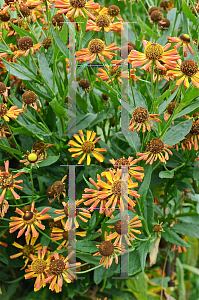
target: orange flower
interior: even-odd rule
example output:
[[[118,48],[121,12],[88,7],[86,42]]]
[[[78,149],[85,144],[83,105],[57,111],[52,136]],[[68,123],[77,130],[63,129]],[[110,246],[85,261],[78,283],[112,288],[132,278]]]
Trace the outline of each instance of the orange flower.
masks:
[[[120,246],[121,248],[122,242],[122,238],[124,237],[126,242],[130,247],[131,245],[130,241],[133,242],[136,237],[133,233],[141,234],[142,233],[138,230],[137,230],[133,228],[142,227],[142,225],[141,220],[138,220],[138,215],[136,216],[131,220],[125,220],[127,219],[127,215],[124,215],[122,219],[117,221],[114,226],[110,225],[109,228],[114,228],[115,230],[115,232],[110,234],[109,235],[107,238],[108,241],[110,241],[116,238],[116,239],[113,245],[116,246]]]
[[[56,222],[60,220],[61,220],[65,230],[70,230],[68,229],[72,227],[72,221],[76,222],[75,223],[75,227],[78,228],[79,226],[78,222],[76,218],[78,218],[82,220],[83,222],[87,223],[88,221],[89,220],[84,218],[91,218],[91,214],[89,213],[87,209],[82,208],[78,208],[78,205],[84,201],[82,200],[78,200],[74,203],[68,203],[62,202],[62,204],[64,207],[64,209],[59,210],[55,210],[54,213],[58,214],[62,214],[61,216],[54,218],[55,223]],[[67,220],[65,224],[64,218],[67,218]]]
[[[25,153],[24,157],[27,159],[21,160],[20,159],[20,163],[24,163],[25,166],[29,164],[31,164],[33,167],[35,163],[36,167],[37,165],[37,164],[43,160],[43,156],[41,154],[39,150],[34,150],[30,153],[27,149],[27,156]]]
[[[146,108],[142,107],[135,108],[132,114],[132,118],[129,125],[128,129],[131,131],[133,131],[137,130],[137,133],[143,126],[142,131],[143,132],[147,131],[146,130],[146,129],[150,132],[153,127],[153,125],[152,121],[159,122],[161,122],[162,121],[155,117],[159,116],[157,117],[161,116],[157,114],[149,114],[148,110]],[[150,126],[151,124],[151,128]]]
[[[11,217],[10,219],[14,221],[14,222],[9,223],[10,229],[10,233],[12,233],[19,229],[20,229],[19,234],[18,232],[17,238],[19,238],[24,232],[26,229],[25,237],[29,236],[31,229],[32,231],[33,237],[37,237],[38,233],[35,228],[35,226],[36,226],[43,230],[45,229],[45,226],[41,224],[41,220],[46,220],[52,218],[48,215],[42,215],[51,209],[48,207],[44,208],[41,212],[38,212],[35,208],[34,210],[35,202],[33,202],[30,209],[24,212],[18,208],[16,208],[15,212],[22,216],[20,217]]]
[[[20,198],[20,196],[14,191],[14,187],[15,188],[22,190],[22,187],[16,184],[24,182],[22,181],[24,180],[13,180],[17,177],[23,174],[24,174],[24,172],[20,172],[13,176],[12,173],[9,173],[9,161],[4,161],[5,169],[5,171],[1,172],[0,173],[0,188],[4,190],[3,191],[0,197],[0,205],[3,201],[4,197],[7,190],[8,189],[10,189],[13,195],[16,200]]]
[[[55,252],[53,256],[51,256],[50,261],[49,268],[47,272],[47,277],[44,281],[46,284],[46,282],[50,282],[50,284],[49,288],[52,292],[54,289],[56,293],[58,293],[62,291],[63,279],[64,279],[66,283],[71,283],[73,279],[76,279],[76,275],[70,270],[70,268],[77,267],[81,265],[81,263],[77,263],[69,264],[69,262],[68,262],[75,253],[75,251],[72,251],[65,259],[62,255]],[[54,258],[54,260],[51,259]]]
[[[91,64],[96,58],[98,56],[101,61],[105,62],[104,56],[110,59],[117,55],[114,53],[108,52],[118,50],[121,48],[115,46],[117,45],[114,43],[108,46],[105,45],[105,42],[100,39],[94,39],[90,41],[88,45],[88,48],[84,48],[79,51],[78,51],[74,54],[78,57],[76,57],[77,62],[79,59],[80,63],[81,63],[85,61],[90,61]]]
[[[175,37],[167,37],[167,39],[168,39],[170,43],[177,43],[175,42],[179,43],[175,45],[174,48],[177,49],[183,44],[183,49],[184,57],[187,57],[187,46],[188,48],[190,52],[190,53],[194,55],[194,52],[191,46],[190,42],[190,38],[188,34],[181,34],[179,38]]]
[[[14,57],[13,60],[24,55],[25,57],[28,56],[28,55],[31,50],[31,54],[37,53],[36,52],[37,49],[40,52],[39,48],[42,46],[42,43],[39,43],[35,45],[33,44],[33,40],[29,37],[28,36],[24,36],[18,40],[18,50],[15,51],[11,54],[15,56]]]
[[[7,200],[4,199],[0,205],[0,215],[2,219],[5,215],[5,212],[6,214],[9,208],[9,205]]]
[[[39,235],[39,234],[35,237],[32,236],[32,239],[31,237],[30,233],[26,239],[26,243],[23,247],[22,245],[15,242],[12,245],[20,249],[20,252],[16,254],[10,256],[11,260],[12,259],[19,257],[23,255],[23,259],[25,259],[25,263],[23,267],[20,270],[24,269],[27,265],[30,259],[30,254],[34,254],[38,249],[42,249],[41,243],[34,245]]]
[[[18,114],[23,113],[23,110],[21,109],[17,109],[17,106],[11,106],[9,110],[7,108],[7,104],[0,103],[0,118],[2,118],[3,117],[6,122],[9,122],[10,120],[9,118],[17,119]]]
[[[128,174],[125,176],[123,175],[121,179],[122,170],[121,169],[117,169],[116,174],[111,170],[110,171],[105,173],[106,179],[107,179],[107,183],[99,179],[96,185],[102,189],[96,192],[96,193],[99,199],[107,199],[107,202],[105,204],[105,208],[109,208],[111,205],[111,207],[110,211],[114,211],[117,204],[119,205],[119,208],[122,213],[124,210],[124,205],[123,198],[124,198],[128,205],[132,208],[135,206],[135,201],[131,200],[128,196],[128,194],[134,197],[139,198],[140,196],[137,192],[132,190],[132,188],[138,187],[138,183],[134,183],[130,178]],[[123,197],[122,196],[123,193]]]
[[[129,79],[129,72],[127,71],[121,71],[121,66],[109,66],[105,65],[105,66],[108,70],[109,74],[107,72],[104,68],[99,68],[99,70],[97,70],[101,73],[97,73],[97,77],[98,76],[104,81],[108,80],[106,83],[108,84],[112,82],[112,81],[116,79],[120,82],[118,83],[123,83],[123,80],[122,82],[121,77],[127,79]],[[136,81],[140,80],[135,76],[135,69],[130,69],[131,79],[133,79]],[[100,81],[98,78],[95,80]],[[111,78],[111,80],[108,79]]]
[[[48,254],[47,247],[46,245],[43,249],[38,249],[38,252],[37,257],[34,257],[33,254],[30,254],[30,258],[33,260],[32,262],[25,271],[25,272],[29,274],[24,275],[25,279],[28,279],[36,277],[35,283],[34,286],[34,290],[35,292],[39,290],[43,287],[45,287],[46,283],[45,280],[47,276],[46,273],[48,266],[50,262],[51,257],[47,255],[47,259],[44,259],[45,255]]]
[[[167,148],[172,148],[172,147],[168,145],[164,145],[164,144],[160,139],[154,138],[153,139],[149,141],[147,145],[147,150],[149,150],[145,153],[137,153],[136,155],[141,157],[137,160],[147,160],[145,164],[149,163],[151,164],[159,158],[160,161],[166,164],[166,160],[170,159],[169,158],[169,156],[167,152],[169,152],[170,155],[173,155],[171,151]],[[165,154],[165,156],[161,153],[164,152]]]
[[[189,133],[191,145],[195,146],[194,147],[194,150],[198,150],[199,148],[199,144],[198,146],[199,142],[199,117],[196,118],[198,119],[194,119],[194,115],[191,117],[186,115],[184,116],[188,119],[193,119],[193,123],[191,129]],[[191,150],[190,147],[189,149]]]
[[[137,162],[137,158],[136,160],[133,160],[133,157],[130,157],[127,159],[123,157],[124,158],[120,158],[115,161],[114,159],[109,160],[109,162],[114,166],[114,170],[116,173],[117,169],[122,169],[122,166],[126,166],[128,167],[128,171],[129,175],[130,175],[136,179],[140,181],[142,181],[143,177],[144,177],[144,173],[136,172],[139,171],[143,171],[144,169],[142,167],[134,166]],[[105,172],[102,173],[102,177],[105,177]]]
[[[167,72],[167,75],[171,76],[175,79],[179,77],[181,77],[181,78],[177,80],[176,85],[180,85],[184,82],[185,89],[189,87],[189,79],[188,81],[189,77],[196,88],[199,88],[199,71],[197,63],[195,61],[188,59],[182,62],[179,59],[179,63],[174,70],[171,70]]]
[[[102,152],[106,152],[106,149],[96,148],[95,147],[96,142],[100,140],[102,138],[98,137],[95,141],[94,139],[97,133],[87,130],[87,139],[85,142],[83,131],[81,130],[79,130],[79,137],[76,133],[73,137],[80,143],[80,145],[75,142],[76,141],[71,140],[69,141],[69,145],[77,148],[71,148],[67,150],[70,152],[77,152],[77,153],[72,155],[72,157],[77,157],[84,153],[80,160],[79,159],[78,164],[81,164],[83,161],[86,155],[87,155],[87,165],[90,165],[91,160],[90,155],[91,153],[99,162],[103,162],[104,161],[104,157],[99,153],[96,151]]]
[[[80,13],[80,15],[84,18],[85,18],[84,12],[92,19],[96,18],[86,9],[92,9],[94,10],[99,9],[100,5],[99,4],[92,1],[80,0],[56,0],[52,2],[56,3],[55,4],[55,8],[63,8],[63,9],[58,11],[59,14],[66,13],[66,17],[69,18],[75,13],[74,18],[78,17]]]
[[[173,50],[165,51],[170,48],[171,44],[170,43],[166,45],[163,47],[157,43],[152,43],[145,40],[143,40],[143,43],[145,50],[144,54],[133,49],[129,55],[129,62],[132,63],[132,67],[136,67],[144,65],[141,69],[147,70],[149,67],[153,62],[155,63],[157,68],[163,70],[176,67],[176,60],[180,58],[178,54],[177,50],[171,49]]]
[[[109,241],[108,242],[107,232],[105,232],[105,241],[103,241],[100,245],[96,245],[99,251],[92,256],[97,256],[102,255],[102,257],[99,263],[100,264],[101,264],[103,263],[103,267],[106,267],[107,270],[112,264],[114,256],[115,258],[115,263],[118,264],[118,253],[123,256],[125,249],[122,244],[122,246],[116,246]]]

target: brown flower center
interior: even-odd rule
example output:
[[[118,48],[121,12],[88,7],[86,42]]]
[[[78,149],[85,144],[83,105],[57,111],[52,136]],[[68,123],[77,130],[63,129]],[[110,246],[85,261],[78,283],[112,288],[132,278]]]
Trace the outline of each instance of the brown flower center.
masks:
[[[190,43],[190,38],[188,34],[184,34],[180,35],[179,39],[180,38],[182,42],[189,43]]]
[[[7,175],[2,175],[0,178],[0,184],[1,188],[5,189],[8,188],[12,187],[14,183],[14,181],[13,176],[9,173],[5,174]]]
[[[91,85],[88,79],[82,79],[79,81],[79,85],[83,90],[84,88],[84,90],[89,88]]]
[[[121,75],[121,70],[120,66],[111,66],[110,70],[110,74],[111,76],[115,75],[115,77],[120,77]]]
[[[51,186],[47,188],[46,193],[46,194],[49,199],[54,198],[55,192],[56,191],[54,191],[52,186]]]
[[[194,135],[199,135],[199,119],[195,120],[194,119],[192,126],[192,127],[190,131],[191,134]]]
[[[86,153],[92,153],[93,152],[95,148],[95,144],[91,141],[86,141],[82,143],[81,147],[83,152]]]
[[[154,138],[148,142],[147,149],[148,151],[154,154],[157,154],[163,151],[164,149],[164,144],[160,139]]]
[[[105,27],[109,27],[110,25],[110,20],[108,16],[106,15],[98,15],[95,21],[96,22],[96,26],[104,28]]]
[[[104,241],[100,244],[99,249],[99,251],[101,255],[105,256],[109,256],[113,254],[114,250],[114,245],[109,241]]]
[[[101,53],[103,51],[104,51],[105,46],[103,41],[100,39],[94,39],[90,41],[88,45],[88,49],[90,53],[94,54]]]
[[[149,117],[149,114],[147,109],[143,107],[139,107],[135,109],[132,114],[132,118],[134,122],[139,123],[143,123],[147,121]]]
[[[2,116],[6,115],[7,111],[8,111],[6,105],[1,103],[0,104],[0,117],[4,117]]]
[[[168,105],[167,110],[167,112],[171,115],[172,115],[176,105],[176,102],[172,102]]]
[[[60,194],[65,190],[65,186],[63,182],[62,181],[59,181],[55,182],[52,186],[52,188],[55,193],[56,194]]]
[[[33,145],[33,150],[38,151],[41,153],[45,152],[46,146],[46,144],[45,143],[40,141],[36,141]]]
[[[0,94],[4,94],[2,93],[6,92],[6,85],[4,83],[0,82]]]
[[[126,166],[124,165],[128,166],[130,164],[128,160],[124,158],[119,158],[121,159],[117,159],[115,162],[114,167],[115,170],[120,169],[121,169],[121,166]],[[129,170],[129,167],[128,168]]]
[[[31,15],[31,10],[27,7],[24,5],[23,4],[20,8],[20,10],[21,14],[25,17],[27,17]],[[20,13],[19,16],[20,17],[21,17]]]
[[[145,49],[145,56],[150,60],[159,60],[162,56],[164,52],[164,51],[161,45],[160,45],[156,43],[150,43],[152,44],[148,44]]]
[[[128,233],[128,222],[125,220],[120,220],[116,222],[115,225],[115,230],[118,234],[123,235]]]
[[[71,229],[72,230],[64,231],[63,234],[63,239],[69,241],[67,240],[71,241],[74,241],[76,236],[75,231]]]
[[[156,10],[152,12],[150,16],[152,21],[154,22],[158,22],[158,21],[162,20],[163,16],[161,12],[158,10]]]
[[[70,3],[72,7],[77,8],[84,8],[86,3],[86,0],[69,0]]]
[[[51,21],[54,27],[55,26],[58,25],[56,26],[61,26],[62,28],[64,21],[64,17],[60,14],[54,14],[56,15],[52,16]]]
[[[181,72],[185,75],[191,77],[195,75],[198,71],[198,66],[196,62],[192,60],[188,59],[184,61],[183,61],[180,68]]]
[[[35,247],[32,245],[28,245],[26,244],[23,248],[22,250],[23,254],[26,258],[29,258],[30,254],[34,254],[35,252]]]
[[[24,51],[25,51],[31,48],[32,46],[33,48],[33,41],[30,37],[26,36],[21,38],[18,40],[18,49]]]
[[[153,12],[160,9],[157,8],[159,7],[151,7],[148,11],[149,15],[153,14],[151,13]]]
[[[7,12],[1,15],[0,14],[0,19],[2,22],[6,22],[10,20],[10,17],[11,15],[9,11],[7,11]]]
[[[108,7],[108,15],[112,16],[110,17],[115,17],[119,15],[120,11],[119,7],[115,5],[112,5]]]
[[[72,218],[78,215],[80,213],[78,212],[80,211],[76,210],[76,206],[75,203],[69,203],[68,205],[68,202],[64,208],[64,212],[67,217],[72,217]]]
[[[122,180],[117,180],[113,182],[112,187],[112,193],[118,196],[122,195],[120,194],[122,193],[126,193],[128,189],[128,187],[127,183]]]
[[[25,224],[33,224],[34,223],[36,219],[36,215],[32,212],[30,211],[26,211],[23,216],[23,220]]]
[[[49,226],[52,230],[53,227],[59,228],[62,228],[62,225],[61,220],[59,220],[56,222],[52,219],[53,220],[49,220]]]
[[[32,271],[37,274],[42,274],[45,270],[46,266],[46,262],[42,259],[37,258],[32,262],[31,267]]]
[[[43,47],[46,49],[48,49],[51,45],[52,41],[51,43],[51,37],[48,37],[44,38],[44,39],[42,43]]]
[[[53,261],[52,261],[49,266],[50,272],[54,275],[61,275],[63,272],[65,268],[65,265],[63,260],[57,259]]]

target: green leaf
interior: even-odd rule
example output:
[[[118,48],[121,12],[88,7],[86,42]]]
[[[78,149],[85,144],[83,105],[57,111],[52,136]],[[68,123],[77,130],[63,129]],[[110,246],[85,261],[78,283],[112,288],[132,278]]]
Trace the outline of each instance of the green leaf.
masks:
[[[0,144],[0,150],[7,152],[11,154],[14,154],[12,153],[19,155],[20,157],[21,153],[20,154],[19,150],[8,147]]]
[[[199,107],[199,101],[196,101],[196,102],[190,105],[186,108],[181,111],[181,112],[176,115],[175,115],[173,119],[175,119],[185,115],[191,112],[197,108]]]
[[[43,234],[40,241],[43,248],[43,246],[48,246],[51,240],[45,236]],[[46,233],[50,238],[50,229],[49,229],[45,231],[45,235]]]
[[[97,265],[99,265],[100,257],[95,257],[89,254],[85,253],[84,254],[82,253],[78,253],[77,251],[76,256],[86,262],[91,263]]]
[[[149,231],[152,232],[153,228],[154,216],[154,205],[155,207],[153,196],[151,191],[149,188],[147,195],[146,194],[146,199],[144,207],[144,218],[146,221],[147,222]]]
[[[143,107],[147,109],[148,109],[147,102],[147,101],[143,96],[139,90],[134,87],[132,87],[133,89],[133,91],[135,102],[136,107]],[[129,90],[129,94],[131,95],[131,90]],[[130,101],[133,102],[133,99]]]
[[[182,264],[183,268],[194,273],[195,274],[199,276],[199,269],[195,267],[185,264]]]
[[[185,136],[189,133],[192,126],[193,120],[194,119],[190,119],[171,127],[173,128],[167,131],[163,139],[164,144],[172,146],[176,144],[185,138]]]
[[[38,82],[38,81],[35,75],[29,71],[27,67],[18,64],[12,63],[7,62],[3,60],[7,71],[11,74],[15,76],[19,79],[30,81],[31,80]]]
[[[194,23],[195,26],[197,26],[197,20],[189,7],[185,1],[186,0],[182,0],[182,5],[183,11],[186,16],[190,21]]]
[[[47,133],[39,128],[34,124],[30,124],[28,125],[16,128],[15,127],[11,127],[12,131],[18,133],[22,133],[29,136],[33,136],[34,137],[35,135],[48,136],[52,134],[53,133]],[[23,123],[18,122],[21,124]]]
[[[140,257],[141,267],[142,267],[142,271],[144,271],[146,262],[146,258],[148,251],[150,247],[150,240],[146,241],[143,241],[139,247],[137,249],[138,252]]]
[[[69,50],[67,46],[66,45],[59,36],[53,28],[51,28],[53,35],[55,41],[57,46],[58,46],[60,51],[66,56],[64,57],[68,57],[68,52]]]
[[[102,121],[106,119],[110,111],[110,108],[105,108],[107,109],[103,110],[100,112],[96,114],[94,115],[96,115],[96,119],[92,122],[91,121],[90,126],[93,126],[100,123]]]
[[[75,243],[71,243],[73,242],[70,243],[75,245],[73,246],[77,248],[76,249],[81,251],[83,252],[94,253],[98,252],[98,248],[95,246],[100,245],[100,243],[93,241],[88,241],[80,240]]]
[[[90,123],[96,119],[97,117],[97,115],[96,114],[88,113],[89,114],[79,115],[76,119],[76,130],[82,130],[88,127]],[[78,121],[78,117],[83,117],[81,121],[79,123]]]
[[[174,176],[174,172],[162,171],[159,173],[159,177],[162,178],[173,178]]]
[[[48,155],[46,159],[43,160],[43,161],[38,164],[38,165],[40,168],[43,167],[49,166],[53,164],[59,159],[60,155],[56,156],[50,156]]]
[[[101,265],[102,266],[94,270],[94,281],[97,285],[98,284],[106,277],[110,277],[113,276],[114,272],[115,274],[116,268],[119,266],[113,262],[111,266],[107,269]]]
[[[198,97],[198,89],[194,86],[190,86],[186,91],[184,97],[181,101],[178,108],[179,111],[183,108],[189,105],[192,101],[193,100]]]
[[[158,37],[157,34],[145,23],[141,20],[139,16],[137,16],[137,20],[138,24],[143,31],[149,36],[156,39],[157,41]]]
[[[188,223],[179,223],[175,224],[172,228],[172,230],[173,230],[178,233],[180,234],[189,236],[193,238],[198,238],[199,240],[199,225],[190,223],[186,224]]]
[[[141,271],[141,264],[139,252],[136,250],[135,250],[129,253],[129,276],[131,276]]]
[[[55,114],[59,117],[67,116],[66,115],[66,113],[64,109],[58,102],[56,99],[53,99],[53,100],[49,102],[49,104],[52,108]]]
[[[96,211],[95,210],[93,214],[92,215],[92,216],[89,221],[89,230],[93,230],[95,227],[97,218],[96,215]]]
[[[173,231],[173,230],[166,227],[164,227],[164,232],[161,233],[161,236],[167,241],[175,245],[183,246],[186,247],[190,247],[184,240],[180,238],[178,234]]]
[[[136,297],[139,300],[147,300],[147,283],[146,278],[144,272],[140,272],[136,277],[137,278],[127,280],[127,284],[129,288],[130,287],[133,293]]]
[[[176,269],[177,273],[178,287],[179,298],[177,299],[182,300],[186,300],[186,292],[184,278],[184,271],[183,266],[179,258],[177,256],[176,261]]]
[[[35,36],[36,35],[34,35],[30,32],[21,28],[20,27],[15,25],[10,22],[10,24],[15,31],[17,32],[20,37],[20,38],[26,36],[30,37],[33,41],[34,44],[37,44],[38,42]]]
[[[143,207],[146,196],[147,195],[151,180],[152,168],[152,166],[148,164],[148,166],[147,164],[144,170],[144,175],[145,173],[144,179],[139,188],[138,193],[140,196],[140,198],[138,200],[141,205],[141,207]]]

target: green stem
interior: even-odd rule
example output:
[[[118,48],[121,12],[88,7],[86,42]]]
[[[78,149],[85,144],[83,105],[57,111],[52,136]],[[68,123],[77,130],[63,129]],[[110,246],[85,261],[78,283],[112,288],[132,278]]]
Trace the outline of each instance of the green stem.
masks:
[[[104,266],[102,264],[100,265],[98,265],[88,270],[79,272],[76,272],[76,274],[82,274],[87,273],[98,268]]]
[[[31,163],[30,174],[31,181],[32,187],[32,201],[33,203],[34,190],[34,186],[32,174],[32,165]]]

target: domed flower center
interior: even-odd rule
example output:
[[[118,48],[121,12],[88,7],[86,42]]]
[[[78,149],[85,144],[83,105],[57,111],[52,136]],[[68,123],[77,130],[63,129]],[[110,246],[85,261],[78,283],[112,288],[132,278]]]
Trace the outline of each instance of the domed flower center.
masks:
[[[2,116],[6,115],[7,111],[8,111],[6,105],[1,103],[0,104],[0,117],[4,117]]]
[[[122,180],[116,180],[112,185],[112,193],[118,196],[119,196],[121,195],[121,191],[123,193],[126,193],[128,189],[128,185]]]
[[[184,61],[183,61],[180,68],[181,72],[185,75],[190,77],[194,76],[197,72],[198,70],[198,66],[196,62],[192,60],[188,59]]]
[[[52,41],[51,43],[51,37],[48,37],[44,38],[44,39],[42,43],[43,47],[46,49],[48,49],[51,45]]]
[[[116,74],[115,78],[116,77],[120,77],[121,75],[121,70],[120,66],[111,66],[110,71],[110,75],[112,76]]]
[[[28,211],[31,211],[31,205],[27,205],[23,207],[22,210],[24,213]]]
[[[54,183],[52,187],[53,191],[57,194],[58,193],[59,194],[63,192],[65,188],[65,186],[62,181],[58,181]]]
[[[27,156],[27,160],[31,163],[35,163],[38,159],[38,157],[36,153],[31,153]]]
[[[64,231],[63,234],[63,239],[69,241],[67,240],[71,241],[74,241],[76,236],[75,231],[71,229],[72,230]]]
[[[121,166],[124,165],[124,166],[127,165],[128,166],[130,164],[128,160],[124,158],[119,158],[121,159],[117,159],[115,162],[114,167],[115,170],[120,169],[121,169]],[[129,167],[128,168],[129,170]]]
[[[154,138],[148,142],[147,149],[148,151],[154,154],[157,154],[163,151],[164,149],[164,144],[160,139]]]
[[[8,188],[12,187],[14,183],[14,181],[13,176],[9,173],[5,174],[7,175],[2,175],[0,178],[0,184],[1,188],[5,189]]]
[[[45,271],[46,267],[46,262],[42,259],[37,258],[32,262],[31,267],[32,271],[37,274],[41,274]]]
[[[75,203],[69,203],[69,204],[68,206],[68,202],[64,208],[64,212],[67,217],[68,217],[68,216],[73,218],[74,217],[78,215],[80,213],[78,212],[80,211],[76,210],[76,206]]]
[[[108,15],[112,16],[110,17],[115,17],[119,15],[120,11],[119,7],[115,5],[111,5],[110,7],[109,5],[108,11]]]
[[[99,251],[101,255],[105,256],[109,256],[113,254],[114,250],[114,245],[109,241],[104,241],[100,244],[99,249]]]
[[[6,85],[4,83],[0,82],[0,94],[4,94],[2,93],[6,92]]]
[[[199,135],[199,119],[195,120],[194,119],[192,126],[192,127],[190,131],[191,134],[194,135]]]
[[[25,51],[31,48],[32,46],[33,48],[33,41],[30,37],[26,36],[21,38],[18,40],[18,46],[19,50]]]
[[[181,36],[179,37],[181,41],[186,43],[190,43],[190,38],[188,34],[181,34],[183,35],[179,35]]]
[[[35,93],[31,91],[27,91],[23,94],[22,98],[24,103],[29,104],[31,104],[37,101],[37,97]]]
[[[172,102],[168,105],[167,110],[167,112],[171,115],[172,115],[176,105],[176,102]]]
[[[128,233],[128,222],[125,220],[120,220],[116,222],[114,228],[115,226],[115,230],[118,234],[123,235]]]
[[[55,192],[56,191],[54,191],[52,186],[51,186],[49,187],[48,187],[46,191],[47,197],[51,199],[52,198],[54,198]]]
[[[31,15],[31,10],[27,7],[24,5],[23,4],[20,8],[20,10],[21,14],[25,17],[27,17]],[[20,13],[19,16],[20,17],[21,17]]]
[[[65,265],[63,260],[57,259],[53,261],[52,261],[49,266],[50,272],[54,275],[61,275],[63,272],[65,268]]]
[[[26,211],[28,212],[25,212],[23,216],[23,220],[25,224],[33,224],[36,219],[36,217],[34,213],[30,211]]]
[[[56,15],[52,16],[51,21],[54,27],[55,26],[58,25],[56,26],[61,26],[62,28],[64,21],[64,19],[62,15],[60,14],[54,14]]]
[[[83,142],[81,147],[83,152],[85,153],[89,153],[93,152],[95,148],[95,144],[91,141],[87,141]]]
[[[0,20],[3,22],[8,22],[10,19],[11,14],[10,13],[8,10],[7,12],[1,15],[0,16]]]
[[[45,143],[43,142],[38,141],[34,143],[33,146],[33,150],[38,151],[39,149],[40,153],[43,153],[45,151],[46,147]]]
[[[132,114],[133,121],[137,123],[143,123],[147,121],[149,117],[149,114],[147,109],[143,107],[139,107],[135,109]]]
[[[98,15],[95,21],[96,22],[96,26],[104,28],[105,27],[109,27],[110,25],[110,20],[108,16],[106,15]]]
[[[88,79],[83,79],[79,81],[79,86],[83,89],[88,89],[91,85]]]
[[[145,49],[145,56],[150,60],[159,60],[162,56],[164,52],[164,51],[162,46],[156,43],[151,43],[153,44],[148,44]]]
[[[88,45],[88,49],[90,53],[94,54],[101,53],[103,51],[104,51],[105,46],[103,41],[100,39],[94,39],[90,41]]]
[[[84,8],[86,3],[86,0],[69,0],[70,3],[72,7],[77,8]]]
[[[163,16],[161,12],[158,10],[156,10],[152,12],[150,16],[152,21],[154,22],[158,22],[158,21],[162,20]]]
[[[24,256],[27,258],[29,258],[30,254],[34,254],[35,252],[35,247],[31,245],[26,245],[24,246],[22,251]]]

